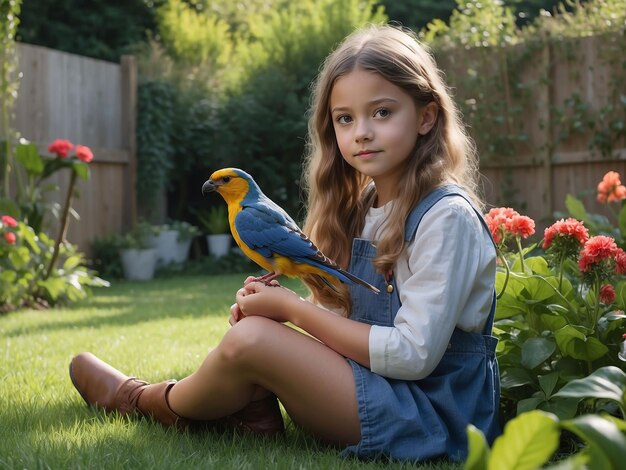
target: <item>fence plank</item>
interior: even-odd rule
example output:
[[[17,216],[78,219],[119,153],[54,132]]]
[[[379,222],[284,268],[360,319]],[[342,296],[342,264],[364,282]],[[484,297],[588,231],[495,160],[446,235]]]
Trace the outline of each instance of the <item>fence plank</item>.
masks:
[[[47,154],[47,144],[56,138],[64,138],[91,147],[95,160],[90,164],[91,180],[77,182],[78,197],[74,199],[73,207],[80,216],[80,220],[70,220],[67,240],[78,245],[82,251],[89,253],[91,244],[96,237],[123,231],[135,223],[136,211],[134,203],[135,160],[136,66],[134,58],[126,55],[119,64],[79,56],[37,46],[20,43],[17,47],[20,71],[22,75],[12,126],[23,137],[38,145],[41,153]],[[58,203],[62,201],[69,182],[69,174],[55,174],[49,181],[60,186],[60,190],[49,195],[49,200]],[[48,216],[45,224],[54,235],[59,223]]]

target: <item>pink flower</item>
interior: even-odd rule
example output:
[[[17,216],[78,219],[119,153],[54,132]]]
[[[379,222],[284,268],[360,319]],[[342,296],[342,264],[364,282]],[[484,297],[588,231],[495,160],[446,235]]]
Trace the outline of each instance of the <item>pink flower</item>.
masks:
[[[93,158],[93,154],[90,148],[86,146],[78,144],[77,144],[75,148],[77,158],[82,161],[86,163],[92,162]]]
[[[604,176],[602,181],[597,185],[597,200],[601,203],[608,203],[621,200],[626,199],[626,187],[621,184],[619,172],[609,171]]]
[[[75,146],[68,140],[62,139],[56,139],[51,143],[49,144],[48,149],[49,152],[54,153],[60,158],[65,158],[68,156],[68,152]]]
[[[10,232],[7,232],[2,235],[8,244],[13,245],[16,243],[16,236],[14,233]]]
[[[584,245],[589,238],[588,230],[584,227],[583,223],[573,218],[569,218],[565,220],[561,219],[553,224],[553,225],[545,229],[544,234],[544,239],[543,248],[548,249],[556,238],[567,238],[576,240],[579,245]]]
[[[602,286],[600,290],[599,295],[601,302],[607,305],[612,304],[614,301],[616,296],[614,286],[610,284],[607,284]]]
[[[508,219],[505,223],[505,228],[514,236],[518,236],[522,238],[526,238],[531,235],[535,234],[535,222],[530,217],[521,215],[515,215]]]
[[[3,215],[1,218],[2,224],[8,227],[15,227],[18,225],[17,224],[16,220],[12,217],[8,215]]]

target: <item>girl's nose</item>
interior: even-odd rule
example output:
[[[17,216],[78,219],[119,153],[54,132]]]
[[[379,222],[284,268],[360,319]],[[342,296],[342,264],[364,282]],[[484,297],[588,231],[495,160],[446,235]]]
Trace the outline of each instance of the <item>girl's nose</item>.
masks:
[[[373,131],[369,123],[365,120],[361,120],[357,125],[355,136],[355,141],[358,143],[366,141],[371,141],[373,137]]]

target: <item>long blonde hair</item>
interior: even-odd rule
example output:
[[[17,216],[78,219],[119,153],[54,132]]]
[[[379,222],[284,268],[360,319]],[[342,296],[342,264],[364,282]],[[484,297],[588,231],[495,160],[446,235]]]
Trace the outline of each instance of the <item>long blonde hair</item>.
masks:
[[[427,134],[419,136],[412,155],[406,162],[406,170],[398,181],[396,194],[385,230],[377,244],[377,255],[374,264],[378,272],[390,271],[405,249],[405,222],[411,210],[430,190],[444,182],[452,182],[461,186],[482,210],[483,204],[477,193],[478,174],[475,147],[466,132],[459,113],[433,57],[410,31],[387,25],[366,27],[351,34],[326,59],[314,84],[310,112],[308,141],[303,178],[307,195],[308,210],[304,230],[324,253],[345,269],[349,265],[352,240],[361,234],[366,213],[376,196],[369,179],[344,162],[337,144],[330,112],[330,96],[336,80],[356,69],[377,73],[412,96],[418,110],[430,102],[435,102],[439,108],[435,125]],[[337,292],[315,279],[306,279],[314,300],[330,306],[343,308],[350,315],[350,296],[347,287],[342,285]]]

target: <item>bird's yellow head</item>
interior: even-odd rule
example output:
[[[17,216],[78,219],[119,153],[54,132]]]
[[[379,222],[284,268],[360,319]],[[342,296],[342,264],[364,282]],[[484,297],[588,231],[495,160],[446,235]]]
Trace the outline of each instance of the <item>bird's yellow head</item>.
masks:
[[[219,193],[228,204],[241,201],[249,192],[252,187],[257,187],[251,176],[242,170],[235,168],[224,168],[214,172],[207,181],[202,185],[202,194],[215,191]]]

